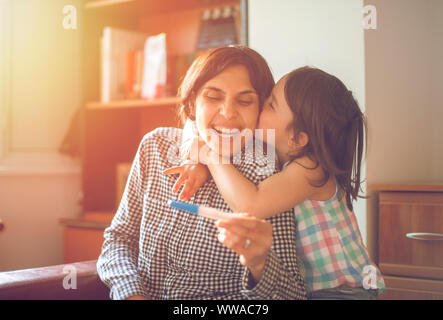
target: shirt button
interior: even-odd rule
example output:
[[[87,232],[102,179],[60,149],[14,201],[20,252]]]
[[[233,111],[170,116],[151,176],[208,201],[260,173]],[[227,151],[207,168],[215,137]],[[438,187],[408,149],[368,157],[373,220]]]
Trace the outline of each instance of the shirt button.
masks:
[[[183,224],[179,223],[177,226],[178,229],[182,229],[183,228]]]

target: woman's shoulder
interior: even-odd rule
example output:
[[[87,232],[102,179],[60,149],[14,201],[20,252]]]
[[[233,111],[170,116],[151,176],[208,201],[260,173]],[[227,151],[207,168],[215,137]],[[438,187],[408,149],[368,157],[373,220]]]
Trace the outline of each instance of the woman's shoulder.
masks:
[[[180,153],[180,148],[182,144],[182,129],[171,127],[159,127],[144,135],[140,144],[138,152],[141,158],[147,161],[151,161],[158,162],[159,160],[164,163],[165,166],[179,165],[181,160]]]
[[[163,144],[169,145],[174,144],[181,144],[182,136],[182,129],[178,128],[170,127],[159,127],[145,134],[142,139],[142,145]]]

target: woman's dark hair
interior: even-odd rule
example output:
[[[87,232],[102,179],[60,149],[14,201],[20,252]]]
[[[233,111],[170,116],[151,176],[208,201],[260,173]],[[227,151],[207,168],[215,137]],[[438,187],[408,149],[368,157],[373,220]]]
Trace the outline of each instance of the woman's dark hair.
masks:
[[[292,157],[292,161],[303,156],[307,156],[317,163],[316,167],[320,166],[325,172],[325,178],[311,185],[319,187],[325,184],[331,175],[335,177],[339,188],[344,191],[348,208],[352,211],[352,201],[364,197],[359,195],[361,182],[360,178],[363,149],[366,136],[365,118],[352,94],[339,79],[319,69],[308,67],[303,67],[293,71],[286,76],[285,93],[286,100],[294,115],[293,119],[294,137],[298,137],[301,132],[305,132],[309,139],[308,144]]]
[[[229,67],[241,65],[245,67],[248,71],[251,83],[259,97],[259,102],[260,112],[266,98],[269,96],[275,83],[273,76],[267,63],[263,57],[257,52],[245,46],[229,46],[227,47],[221,47],[210,50],[196,59],[188,70],[178,91],[178,95],[180,99],[181,105],[179,112],[180,120],[184,122],[187,119],[195,120],[195,103],[199,89],[208,81]]]

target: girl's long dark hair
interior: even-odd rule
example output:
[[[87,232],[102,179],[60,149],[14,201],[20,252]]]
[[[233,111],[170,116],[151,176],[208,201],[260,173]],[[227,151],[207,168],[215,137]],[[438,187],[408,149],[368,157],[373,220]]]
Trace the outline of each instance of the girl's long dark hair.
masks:
[[[319,187],[325,185],[331,175],[335,177],[338,187],[345,192],[347,206],[349,210],[353,210],[352,202],[358,197],[365,198],[360,195],[361,179],[361,166],[366,136],[365,116],[361,111],[353,95],[339,79],[319,69],[308,67],[303,67],[293,71],[286,76],[285,93],[286,100],[294,115],[293,119],[294,136],[298,137],[299,133],[304,132],[309,136],[309,143],[292,157],[292,161],[305,155],[313,160],[324,170],[325,176],[321,181],[311,182],[313,186]]]

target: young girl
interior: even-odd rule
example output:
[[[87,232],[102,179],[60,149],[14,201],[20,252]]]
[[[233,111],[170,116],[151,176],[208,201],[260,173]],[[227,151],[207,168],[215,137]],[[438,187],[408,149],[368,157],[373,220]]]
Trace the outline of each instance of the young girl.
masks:
[[[353,210],[352,202],[359,197],[360,185],[360,172],[364,139],[364,117],[351,93],[339,79],[318,69],[305,67],[287,74],[276,84],[260,115],[258,128],[275,131],[275,141],[265,141],[274,148],[283,169],[256,186],[240,174],[234,165],[211,161],[206,165],[226,202],[234,212],[245,212],[259,218],[267,218],[293,207],[297,224],[297,254],[301,260],[306,285],[310,299],[374,299],[378,289],[384,291],[384,282],[378,270],[371,261],[364,246]],[[174,187],[175,192],[185,183],[180,199],[188,200],[203,183],[209,174],[203,165],[185,165],[165,170],[165,174],[181,174]]]

